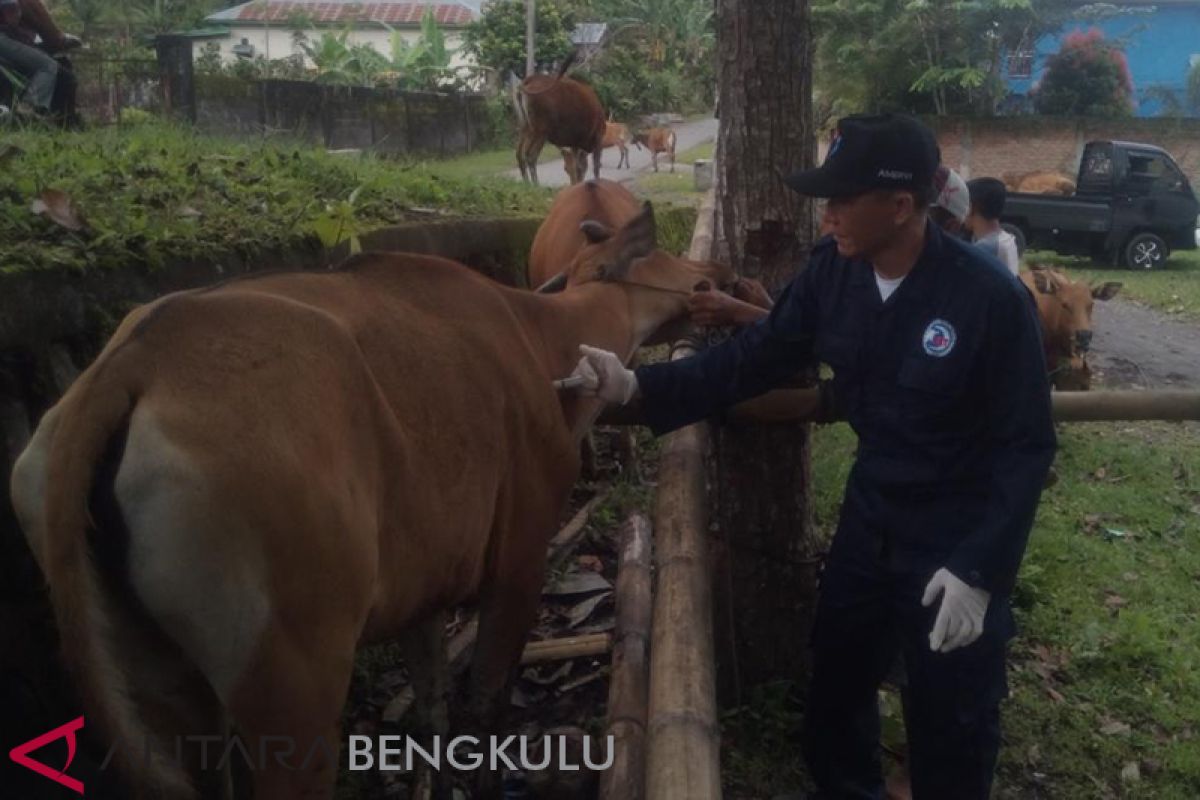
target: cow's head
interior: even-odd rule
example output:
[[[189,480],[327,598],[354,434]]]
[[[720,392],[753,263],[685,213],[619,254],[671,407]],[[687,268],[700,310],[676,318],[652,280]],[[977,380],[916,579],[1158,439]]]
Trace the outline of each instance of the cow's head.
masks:
[[[1106,301],[1117,295],[1122,287],[1121,282],[1107,282],[1097,285],[1071,280],[1061,273],[1052,270],[1034,268],[1033,279],[1037,292],[1047,298],[1048,305],[1055,310],[1054,319],[1043,319],[1043,324],[1048,327],[1046,335],[1066,344],[1068,350],[1063,355],[1074,356],[1088,353],[1092,338],[1092,314],[1095,300]]]
[[[638,328],[654,331],[669,321],[684,317],[687,312],[687,300],[692,291],[701,286],[723,288],[731,286],[735,277],[730,267],[712,262],[695,261],[675,256],[657,248],[655,219],[652,204],[646,201],[641,212],[616,230],[594,220],[586,220],[579,226],[588,243],[565,270],[538,288],[540,293],[555,292],[596,282],[621,285],[628,292]]]
[[[630,131],[630,141],[639,151],[644,147],[649,147],[648,133],[645,131]]]

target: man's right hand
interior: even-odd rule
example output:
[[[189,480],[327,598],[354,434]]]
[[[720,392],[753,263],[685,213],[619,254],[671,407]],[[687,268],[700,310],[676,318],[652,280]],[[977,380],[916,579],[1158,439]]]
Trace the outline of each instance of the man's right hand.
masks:
[[[761,282],[751,278],[739,277],[733,287],[732,295],[737,299],[763,309],[771,309],[773,305],[773,300]]]
[[[583,385],[580,390],[582,394],[595,396],[609,403],[624,405],[629,402],[637,389],[637,382],[634,372],[626,368],[618,357],[612,352],[581,344],[579,349],[582,356],[571,376],[583,377]]]

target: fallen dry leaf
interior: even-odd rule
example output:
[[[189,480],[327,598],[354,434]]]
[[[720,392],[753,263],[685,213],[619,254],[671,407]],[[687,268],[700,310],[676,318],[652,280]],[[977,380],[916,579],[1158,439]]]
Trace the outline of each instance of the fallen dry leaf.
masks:
[[[1108,609],[1114,611],[1127,605],[1128,601],[1117,593],[1111,590],[1105,590],[1106,598],[1103,605]]]
[[[612,591],[612,585],[601,576],[593,572],[577,572],[564,575],[551,587],[544,591],[543,594],[550,595],[568,595],[589,594],[597,592]]]
[[[573,628],[579,626],[588,619],[599,604],[611,596],[611,592],[603,592],[590,597],[584,600],[572,607],[568,614],[569,620],[569,627]]]
[[[31,204],[30,209],[32,213],[46,216],[59,225],[69,230],[77,232],[82,230],[87,226],[82,216],[74,207],[70,196],[60,190],[52,189],[47,189],[42,191]]]
[[[1117,720],[1108,720],[1100,727],[1100,733],[1107,736],[1128,735],[1131,733],[1131,725]]]

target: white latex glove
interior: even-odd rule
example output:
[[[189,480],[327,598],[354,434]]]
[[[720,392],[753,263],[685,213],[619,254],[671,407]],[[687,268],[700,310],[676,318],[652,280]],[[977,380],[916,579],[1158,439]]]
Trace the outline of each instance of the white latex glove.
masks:
[[[612,352],[581,344],[579,348],[582,356],[571,376],[582,376],[584,383],[580,390],[584,394],[598,397],[606,402],[623,405],[628,403],[637,389],[637,382],[634,372],[626,368],[618,357]]]
[[[923,606],[928,607],[942,594],[942,601],[929,638],[931,650],[946,653],[972,643],[982,634],[985,615],[990,598],[989,591],[973,587],[962,581],[943,567],[935,573],[925,589],[922,601]]]

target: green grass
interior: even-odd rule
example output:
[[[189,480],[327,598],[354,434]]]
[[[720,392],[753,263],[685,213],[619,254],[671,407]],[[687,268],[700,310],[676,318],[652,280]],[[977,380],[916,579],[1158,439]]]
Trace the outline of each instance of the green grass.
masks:
[[[1116,281],[1123,283],[1122,296],[1151,306],[1167,313],[1192,320],[1200,320],[1200,250],[1174,252],[1163,269],[1151,271],[1138,271],[1101,266],[1086,258],[1065,256],[1045,251],[1028,251],[1023,258],[1026,264],[1050,264],[1061,267],[1079,278],[1095,282]]]
[[[677,171],[673,174],[663,170],[658,173],[650,172],[639,174],[634,183],[636,193],[649,199],[656,203],[666,203],[698,207],[703,198],[703,193],[695,191],[691,170]]]
[[[708,141],[677,154],[677,163],[694,164],[695,161],[700,159],[709,160],[713,159],[715,148],[715,142]]]
[[[413,218],[412,209],[434,208],[451,213],[500,215],[539,213],[549,206],[550,192],[499,178],[439,173],[426,164],[403,164],[370,157],[335,156],[315,148],[262,141],[232,141],[202,136],[186,129],[155,123],[125,128],[110,128],[78,133],[20,131],[8,137],[0,168],[0,273],[52,268],[103,269],[142,264],[157,267],[177,258],[204,257],[221,251],[256,252],[315,240],[329,247],[359,232]],[[46,188],[64,192],[87,223],[86,230],[72,231],[31,210],[31,204]]]
[[[1020,631],[1010,653],[1011,697],[1003,707],[1004,741],[994,796],[1000,800],[1040,797],[1070,800],[1125,797],[1152,800],[1192,800],[1200,794],[1200,585],[1200,427],[1192,423],[1090,423],[1061,426],[1056,485],[1045,490],[1014,600]],[[793,737],[797,712],[788,699],[777,694],[753,704],[753,726],[726,725],[725,783],[742,789],[738,796],[758,797],[798,784],[798,741]],[[832,529],[855,440],[845,424],[816,429],[813,451],[813,491],[817,524]],[[1135,783],[1121,774],[1135,763],[1141,778]]]
[[[444,177],[460,180],[471,180],[476,178],[502,175],[517,168],[514,147],[504,147],[446,159],[435,159],[419,162],[424,167],[430,171]],[[557,147],[546,146],[539,157],[539,165],[553,165],[557,163],[561,169],[562,157]]]

